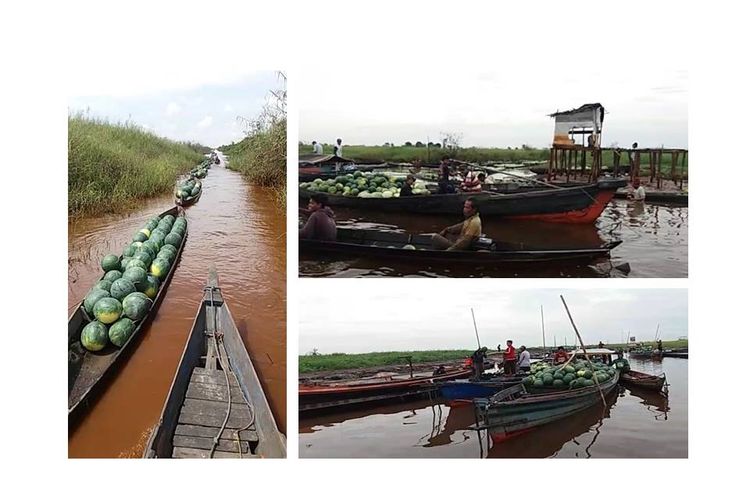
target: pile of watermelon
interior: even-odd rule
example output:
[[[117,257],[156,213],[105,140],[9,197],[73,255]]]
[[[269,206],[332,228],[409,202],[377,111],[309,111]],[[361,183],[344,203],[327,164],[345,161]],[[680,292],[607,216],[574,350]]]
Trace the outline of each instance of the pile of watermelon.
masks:
[[[194,177],[200,179],[205,178],[207,174],[207,171],[208,167],[200,166],[196,166],[196,167],[192,169],[190,173],[191,177]]]
[[[554,366],[544,362],[533,363],[531,367],[531,375],[524,378],[522,382],[527,389],[548,389],[567,390],[593,386],[597,383],[602,384],[615,376],[616,368],[597,361],[591,363],[582,360],[572,362],[565,366]]]
[[[105,273],[103,278],[88,292],[83,302],[83,307],[90,321],[83,329],[81,335],[81,342],[86,349],[95,352],[104,349],[110,342],[118,348],[123,346],[133,334],[138,325],[147,315],[158,292],[161,282],[174,264],[187,229],[186,218],[167,215],[162,218],[154,217],[134,235],[132,242],[125,247],[121,256],[111,254],[104,257],[101,262],[101,266]]]
[[[406,178],[398,178],[367,172],[357,171],[351,174],[340,175],[333,179],[323,180],[319,178],[311,182],[304,182],[299,184],[300,189],[342,196],[366,198],[398,198]],[[423,181],[417,180],[411,189],[415,195],[426,195],[430,194]]]
[[[202,188],[202,184],[198,179],[189,178],[178,182],[175,188],[174,193],[176,198],[183,200],[197,196],[200,192]]]

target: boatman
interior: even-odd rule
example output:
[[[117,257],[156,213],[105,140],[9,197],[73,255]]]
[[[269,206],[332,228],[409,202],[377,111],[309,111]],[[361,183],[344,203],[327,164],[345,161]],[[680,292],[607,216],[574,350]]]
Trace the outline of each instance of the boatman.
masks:
[[[338,138],[334,146],[334,155],[343,158],[343,150],[342,139]]]
[[[469,250],[474,242],[481,236],[482,232],[481,220],[479,216],[479,208],[475,198],[468,198],[464,203],[463,209],[464,221],[458,224],[445,228],[438,234],[434,234],[432,238],[432,245],[435,249],[452,251]]]
[[[316,141],[312,141],[313,151],[314,154],[323,154],[323,152],[322,145]]]
[[[450,175],[450,168],[448,162],[448,158],[444,157],[441,161],[439,166],[438,177],[438,188],[439,186],[438,194],[450,194],[455,192],[455,188],[451,183],[449,179]]]
[[[568,355],[563,346],[559,346],[556,351],[553,358],[553,364],[555,365],[560,364],[564,364],[568,359]]]
[[[473,380],[480,380],[482,375],[484,371],[484,361],[486,356],[487,348],[483,347],[474,352],[471,357],[472,365],[474,371]]]
[[[405,182],[402,187],[399,196],[402,197],[409,196],[413,196],[412,188],[416,180],[415,176],[409,173],[406,178]]]
[[[505,375],[514,375],[516,372],[516,364],[517,360],[516,351],[515,347],[512,345],[513,341],[511,340],[506,340],[506,348],[503,354],[503,361],[504,359],[503,367]],[[499,351],[501,347],[499,344],[498,349]]]
[[[657,348],[660,352],[661,351],[663,350],[663,346],[662,341],[660,338],[657,342]]]
[[[302,209],[301,212],[309,215],[307,221],[299,233],[299,239],[309,239],[329,241],[336,241],[336,226],[334,218],[334,213],[328,205],[328,198],[326,194],[322,193],[315,193],[310,196],[307,210]]]
[[[519,349],[518,359],[518,363],[517,367],[519,372],[526,373],[530,372],[530,354],[523,344]]]

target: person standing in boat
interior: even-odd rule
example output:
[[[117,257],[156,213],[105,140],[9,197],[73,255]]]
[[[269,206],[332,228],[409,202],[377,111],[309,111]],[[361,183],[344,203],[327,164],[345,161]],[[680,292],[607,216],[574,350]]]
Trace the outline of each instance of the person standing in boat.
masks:
[[[399,194],[400,197],[413,196],[413,192],[412,189],[414,184],[416,180],[415,176],[411,174],[408,174]]]
[[[513,345],[513,340],[506,340],[506,348],[503,352],[503,369],[505,375],[514,375],[516,372],[516,365],[517,361],[516,350]],[[501,350],[501,346],[499,345],[497,350]]]
[[[479,207],[475,198],[469,198],[464,202],[463,213],[465,220],[462,222],[444,229],[438,234],[434,234],[432,238],[432,245],[434,249],[451,251],[464,250],[469,250],[474,242],[481,236],[482,232],[481,220],[479,216]]]
[[[562,364],[564,364],[568,359],[568,355],[563,346],[559,346],[556,351],[553,358],[553,365]]]
[[[438,188],[439,186],[438,194],[450,194],[455,193],[455,189],[450,180],[450,168],[448,162],[448,158],[444,157],[441,161],[438,170]]]
[[[640,183],[640,178],[635,178],[633,182],[633,190],[628,196],[628,198],[634,201],[644,201],[646,196],[644,187]]]
[[[312,141],[313,150],[313,154],[323,154],[323,149],[321,144],[316,141]]]
[[[523,344],[519,349],[518,360],[517,369],[518,367],[518,372],[526,373],[530,372],[530,354]]]
[[[484,371],[484,361],[486,356],[487,348],[485,347],[481,347],[472,354],[471,359],[473,369],[474,373],[472,378],[475,380],[480,380],[482,375]]]
[[[302,209],[301,212],[309,216],[302,229],[300,229],[299,236],[300,239],[309,239],[329,241],[335,241],[337,232],[334,217],[334,213],[328,205],[328,197],[323,193],[315,193],[310,196],[307,210]]]
[[[334,155],[343,158],[343,148],[342,139],[338,138],[334,146]]]
[[[660,338],[657,342],[657,350],[661,352],[663,350],[663,346],[662,341]]]

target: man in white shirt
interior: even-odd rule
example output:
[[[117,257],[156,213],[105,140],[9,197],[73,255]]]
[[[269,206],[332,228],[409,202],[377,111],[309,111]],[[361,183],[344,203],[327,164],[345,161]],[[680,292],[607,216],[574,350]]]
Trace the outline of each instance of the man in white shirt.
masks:
[[[520,346],[519,353],[517,369],[520,372],[526,372],[526,373],[530,372],[530,354],[527,350],[525,346]]]
[[[334,146],[334,154],[339,157],[343,157],[343,150],[342,139],[338,138],[335,145]]]
[[[644,187],[640,185],[640,181],[637,177],[633,182],[633,192],[629,196],[629,198],[635,201],[645,201],[646,194]]]
[[[314,154],[322,154],[323,152],[322,145],[316,142],[317,141],[312,141],[313,151]]]

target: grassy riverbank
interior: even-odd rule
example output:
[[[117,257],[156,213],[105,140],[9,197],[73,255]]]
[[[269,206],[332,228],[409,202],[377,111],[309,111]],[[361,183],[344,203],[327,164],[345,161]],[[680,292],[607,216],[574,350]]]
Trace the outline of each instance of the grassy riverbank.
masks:
[[[474,352],[471,350],[429,350],[425,351],[410,351],[376,352],[357,354],[348,354],[340,353],[316,355],[299,355],[299,373],[303,374],[316,372],[354,369],[361,369],[392,365],[407,366],[408,362],[405,358],[410,355],[413,363],[445,362],[462,360]],[[663,340],[663,349],[675,349],[688,347],[688,340]],[[626,344],[607,344],[606,348],[616,350],[620,348],[626,348]],[[529,347],[529,351],[543,351],[541,346]],[[644,342],[644,345],[656,346],[656,342]],[[553,350],[553,346],[547,346],[547,351]],[[591,349],[597,346],[586,346]]]
[[[320,355],[299,355],[299,374],[324,371],[364,368],[392,365],[409,365],[406,356],[412,356],[412,363],[439,362],[462,359],[470,355],[474,351],[464,350],[433,350],[429,351],[413,351],[377,352],[358,354],[347,354],[339,353]]]
[[[68,216],[96,214],[114,211],[130,206],[138,200],[172,191],[177,175],[189,170],[201,161],[203,147],[196,144],[180,143],[159,137],[133,124],[113,124],[106,121],[72,114],[68,119]]]
[[[380,146],[344,145],[344,156],[348,159],[365,162],[404,162],[408,163],[419,160],[425,163],[438,163],[444,155],[457,160],[478,163],[491,161],[496,162],[549,161],[549,150],[536,148],[519,148],[515,149],[501,148],[483,148],[469,147],[456,150],[447,150],[431,147],[397,146]],[[671,171],[671,155],[663,154],[660,167],[665,174]],[[612,151],[605,151],[602,159],[604,166],[614,166],[613,155]],[[307,154],[312,153],[312,146],[307,144],[299,144],[299,154]],[[641,155],[641,170],[645,173],[648,168],[648,155]],[[333,145],[323,145],[323,151],[327,154],[333,154]],[[627,156],[623,154],[620,160],[621,165],[627,165]],[[688,159],[685,166],[685,175],[688,175]],[[678,164],[677,171],[679,176],[680,168]],[[590,166],[590,154],[587,161]]]
[[[219,148],[222,152],[228,155],[228,168],[242,173],[251,183],[261,186],[272,188],[282,210],[286,208],[286,138],[287,126],[285,118],[271,124],[268,128],[255,133],[234,144]]]

